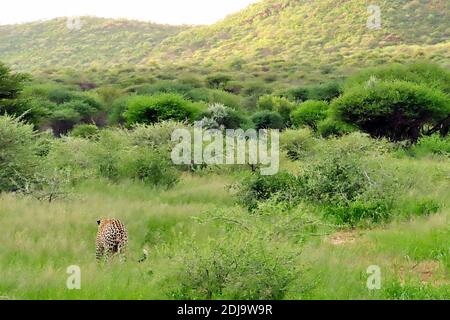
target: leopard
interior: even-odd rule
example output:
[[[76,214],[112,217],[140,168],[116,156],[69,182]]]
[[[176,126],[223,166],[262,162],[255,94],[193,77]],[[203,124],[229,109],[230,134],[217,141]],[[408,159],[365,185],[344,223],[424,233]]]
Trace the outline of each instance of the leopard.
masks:
[[[119,255],[121,261],[125,261],[125,253],[128,243],[128,234],[127,230],[124,225],[120,220],[116,219],[103,219],[97,220],[98,230],[96,240],[96,260],[100,261],[103,259],[107,261],[111,259],[114,255]]]

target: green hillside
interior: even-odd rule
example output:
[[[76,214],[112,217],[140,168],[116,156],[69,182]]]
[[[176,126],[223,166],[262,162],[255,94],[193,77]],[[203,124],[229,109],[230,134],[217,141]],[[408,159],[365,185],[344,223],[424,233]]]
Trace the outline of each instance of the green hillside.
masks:
[[[305,76],[305,70],[318,71],[318,75],[330,73],[344,65],[348,67],[359,67],[369,64],[382,64],[388,61],[403,61],[408,59],[427,58],[443,64],[449,64],[450,2],[444,0],[430,1],[383,0],[375,2],[381,8],[381,30],[372,30],[367,27],[367,21],[370,15],[367,7],[374,1],[358,0],[322,0],[318,1],[304,0],[266,0],[255,4],[240,12],[214,25],[192,29],[166,40],[149,55],[146,61],[163,61],[170,59],[178,61],[218,65],[226,67],[245,68],[249,71],[267,73],[271,71],[286,71],[286,77],[297,77],[299,72]]]
[[[24,71],[30,71],[42,69],[56,69],[61,67],[88,68],[107,68],[117,64],[133,64],[139,61],[164,39],[189,27],[183,26],[173,26],[126,20],[119,20],[90,17],[81,17],[79,31],[75,28],[71,29],[67,26],[67,18],[60,18],[51,20],[15,25],[0,26],[0,60],[7,63],[14,69]]]
[[[450,2],[443,0],[381,0],[376,2],[381,10],[381,29],[369,29],[366,24],[371,13],[367,10],[372,1],[362,0],[263,0],[213,25],[192,27],[159,25],[143,22],[82,17],[82,26],[80,30],[67,29],[65,18],[18,25],[0,26],[0,59],[16,70],[39,72],[54,78],[59,76],[64,68],[71,68],[72,72],[80,72],[97,81],[109,77],[113,79],[124,70],[128,74],[151,74],[159,78],[175,78],[183,72],[207,75],[213,72],[235,73],[231,78],[243,80],[263,79],[267,82],[288,83],[301,85],[345,76],[362,67],[395,62],[424,59],[450,67]]]

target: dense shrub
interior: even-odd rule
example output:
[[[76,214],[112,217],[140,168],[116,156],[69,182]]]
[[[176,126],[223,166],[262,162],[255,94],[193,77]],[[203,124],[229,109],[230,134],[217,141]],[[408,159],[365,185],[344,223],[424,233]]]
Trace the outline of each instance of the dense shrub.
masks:
[[[309,87],[308,97],[311,101],[312,100],[330,101],[337,97],[342,93],[342,89],[340,84],[336,82],[329,82],[327,83],[322,84],[315,86]]]
[[[223,89],[226,85],[231,79],[230,75],[219,73],[216,74],[214,74],[207,76],[206,81],[207,85],[211,88],[216,89]]]
[[[109,125],[122,125],[126,123],[126,120],[124,114],[126,110],[129,103],[130,96],[124,96],[114,101],[108,114],[108,118],[107,120]]]
[[[70,133],[71,136],[75,137],[91,139],[96,137],[99,133],[99,130],[97,126],[93,124],[81,124],[76,126],[75,126]]]
[[[372,79],[376,79],[380,81],[405,81],[418,84],[421,84],[427,87],[432,87],[440,90],[450,95],[450,72],[439,65],[426,62],[416,62],[418,63],[406,64],[394,64],[372,68],[365,69],[349,77],[345,84],[345,88],[349,89],[355,86],[362,85]]]
[[[318,123],[323,120],[327,117],[328,105],[325,101],[318,101],[310,100],[300,104],[296,110],[291,113],[291,120],[292,124],[296,127],[308,126],[315,131],[317,130]]]
[[[337,97],[342,93],[342,88],[340,83],[334,82],[328,82],[322,84],[311,86],[299,87],[295,87],[284,91],[283,95],[293,101],[301,102],[309,100],[330,101]]]
[[[169,188],[175,185],[179,179],[179,172],[174,167],[170,159],[167,155],[167,151],[165,150],[150,149],[145,147],[135,147],[126,150],[122,156],[123,162],[120,169],[121,175],[125,178],[132,178],[154,186],[158,186],[166,188]]]
[[[196,115],[199,113],[201,106],[184,99],[183,97],[175,94],[159,94],[161,95],[149,96],[138,96],[134,97],[129,100],[128,107],[125,113],[125,117],[129,125],[139,123],[150,124],[167,120],[183,121],[190,120],[194,120]]]
[[[258,105],[259,109],[264,110],[275,111],[279,113],[283,118],[285,123],[288,124],[290,121],[290,113],[295,109],[295,104],[287,99],[287,98],[275,96],[266,95],[260,97],[258,101]]]
[[[442,137],[438,134],[435,134],[430,136],[425,136],[419,139],[417,143],[411,147],[408,151],[408,153],[414,156],[420,157],[428,155],[437,155],[450,156],[450,136]]]
[[[25,83],[29,78],[29,76],[24,74],[18,73],[13,73],[10,68],[1,63],[0,64],[0,107],[3,101],[17,98],[22,90]]]
[[[196,88],[186,93],[186,97],[187,97],[194,101],[202,101],[210,104],[213,103],[220,103],[225,105],[236,110],[240,110],[243,103],[243,99],[239,96],[221,90],[217,90],[204,88]]]
[[[285,127],[284,120],[282,116],[277,112],[273,111],[262,111],[254,114],[251,118],[254,124],[256,129],[284,129]]]
[[[340,97],[333,101],[332,108],[336,111],[339,118],[348,123],[354,125],[375,137],[386,137],[394,141],[409,139],[416,142],[425,126],[432,126],[440,124],[450,113],[450,98],[441,91],[420,85],[402,81],[388,82],[382,82],[375,80],[364,85],[351,88]]]
[[[277,201],[282,202],[294,203],[298,200],[299,182],[297,177],[287,172],[281,172],[272,176],[265,176],[258,174],[253,174],[246,177],[236,185],[236,193],[239,203],[247,208],[251,211],[255,210],[258,206],[259,202],[267,201],[277,195]]]
[[[0,114],[7,114],[17,116],[26,121],[33,124],[37,127],[42,123],[43,123],[45,118],[49,116],[49,105],[48,101],[43,101],[38,99],[28,98],[21,97],[16,99],[0,101]]]
[[[37,155],[37,148],[33,126],[25,123],[19,119],[6,115],[0,117],[0,192],[5,191],[14,191],[25,187],[33,182],[36,174],[39,170],[40,159]]]
[[[164,123],[159,125],[151,126],[140,125],[135,130],[130,132],[119,129],[110,129],[100,130],[95,139],[87,139],[72,137],[64,137],[55,141],[52,146],[48,158],[50,163],[57,169],[63,169],[70,172],[70,178],[75,182],[88,178],[100,177],[115,181],[122,179],[135,179],[154,186],[171,187],[178,181],[178,172],[172,164],[168,156],[168,144],[170,140],[170,131],[174,123]]]
[[[164,122],[156,123],[151,125],[139,124],[135,125],[132,130],[128,132],[132,144],[138,146],[144,146],[150,148],[158,148],[162,146],[166,146],[168,147],[172,144],[171,137],[174,130],[179,129],[188,128],[186,124],[178,122],[172,121],[162,121]]]
[[[297,268],[292,264],[292,256],[279,248],[275,248],[268,243],[241,233],[211,242],[206,249],[188,249],[178,258],[180,262],[175,277],[177,288],[171,290],[172,297],[178,299],[187,299],[191,300],[201,299],[278,300],[284,298],[289,287],[297,275]]]
[[[248,96],[252,96],[257,98],[265,94],[269,94],[271,93],[271,89],[267,86],[266,86],[264,82],[260,81],[252,81],[254,82],[249,82],[244,85],[243,93]]]
[[[317,141],[310,129],[307,128],[303,129],[294,130],[290,129],[283,132],[280,137],[280,145],[281,149],[285,151],[289,159],[294,160],[299,160],[311,155],[314,151]]]
[[[66,133],[72,129],[81,119],[80,114],[75,110],[69,106],[65,107],[56,107],[56,109],[52,111],[49,117],[49,124],[52,129],[54,134],[58,136]]]
[[[337,120],[332,117],[328,117],[328,118],[324,120],[319,122],[317,125],[317,131],[321,136],[325,138],[330,137],[337,137],[356,131],[356,129],[352,126],[348,124],[341,121]]]
[[[204,128],[213,129],[217,129],[221,128],[228,129],[232,129],[245,128],[249,126],[248,121],[243,115],[235,110],[228,107],[224,105],[219,103],[209,105],[208,110],[199,115],[201,116],[197,119],[201,120]]]
[[[319,146],[321,154],[305,164],[300,178],[303,197],[314,203],[321,205],[326,216],[330,216],[339,223],[354,225],[362,221],[368,220],[374,222],[380,222],[388,219],[392,213],[393,196],[396,191],[395,175],[383,166],[384,156],[390,148],[385,142],[374,140],[358,133],[354,133],[338,139],[334,139],[324,142]]]
[[[139,85],[127,88],[126,92],[133,93],[140,95],[155,95],[163,93],[170,93],[183,95],[193,89],[193,87],[189,85],[170,80],[160,80],[155,83],[151,84],[147,84]]]
[[[284,96],[285,96],[291,100],[299,102],[301,102],[305,101],[309,99],[309,89],[305,87],[295,87],[297,88],[292,88],[287,90],[284,94]]]

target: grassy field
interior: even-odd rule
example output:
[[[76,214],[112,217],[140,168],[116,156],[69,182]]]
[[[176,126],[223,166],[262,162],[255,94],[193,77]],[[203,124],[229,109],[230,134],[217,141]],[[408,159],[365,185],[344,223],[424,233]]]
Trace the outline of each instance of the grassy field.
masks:
[[[116,184],[100,180],[87,181],[76,186],[69,198],[50,203],[11,194],[0,195],[0,240],[2,247],[0,254],[0,297],[7,299],[162,299],[173,298],[168,288],[177,286],[173,273],[179,262],[176,258],[178,252],[193,244],[199,245],[217,237],[224,231],[220,223],[199,223],[195,220],[209,211],[224,210],[244,211],[235,202],[227,187],[237,178],[234,174],[217,174],[199,175],[184,174],[179,185],[168,191],[155,189],[136,182],[123,182]],[[305,243],[289,242],[290,247],[300,250],[293,263],[300,266],[301,272],[295,281],[302,288],[287,291],[285,299],[439,299],[450,297],[450,262],[449,249],[450,239],[449,208],[450,190],[448,180],[448,162],[440,160],[422,160],[398,159],[402,169],[414,176],[415,182],[407,193],[411,199],[424,194],[442,204],[438,214],[404,219],[400,217],[385,225],[377,225],[372,228],[343,229],[336,227],[327,230],[324,235],[307,237]],[[127,263],[96,264],[95,257],[96,220],[102,217],[115,217],[123,220],[128,227],[130,238]],[[379,265],[382,273],[382,290],[369,291],[366,286],[367,277],[366,270],[371,265]],[[81,290],[67,290],[66,285],[66,268],[72,264],[81,267]],[[150,251],[149,258],[143,263],[137,263],[144,247]],[[284,162],[283,166],[293,166]]]

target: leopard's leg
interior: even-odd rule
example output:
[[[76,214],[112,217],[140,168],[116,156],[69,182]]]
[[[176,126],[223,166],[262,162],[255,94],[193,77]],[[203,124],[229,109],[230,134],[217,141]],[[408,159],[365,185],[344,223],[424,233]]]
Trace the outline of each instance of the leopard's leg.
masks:
[[[97,243],[96,246],[96,260],[99,261],[104,257],[104,247],[101,243]]]
[[[126,244],[119,244],[118,247],[118,252],[121,263],[126,262]]]

